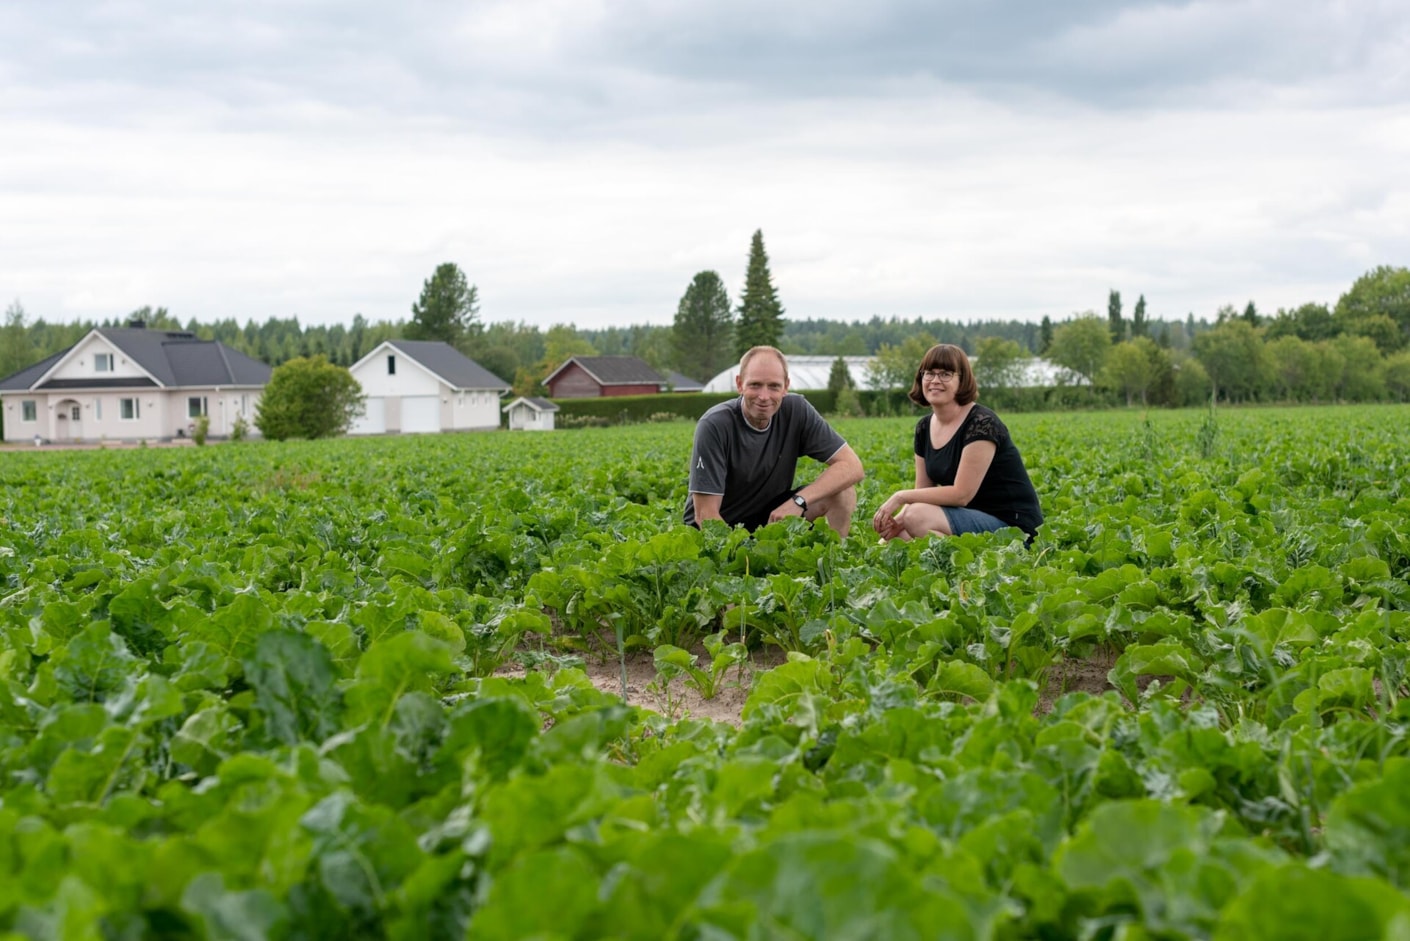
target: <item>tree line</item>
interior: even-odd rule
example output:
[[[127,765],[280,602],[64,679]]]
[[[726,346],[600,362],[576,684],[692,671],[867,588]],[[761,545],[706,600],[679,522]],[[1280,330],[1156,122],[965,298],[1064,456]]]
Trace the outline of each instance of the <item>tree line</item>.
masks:
[[[566,323],[547,327],[481,318],[478,289],[454,262],[443,263],[427,278],[406,319],[371,321],[359,312],[349,325],[301,325],[296,317],[253,321],[182,322],[164,307],[143,307],[122,318],[76,323],[30,322],[18,300],[11,304],[0,327],[0,378],[75,344],[95,326],[122,326],[139,319],[152,329],[182,330],[226,345],[275,367],[296,358],[324,357],[334,365],[349,367],[386,339],[445,340],[524,394],[543,394],[542,380],[572,355],[634,355],[661,371],[705,382],[729,366],[747,347],[766,342],[794,355],[875,356],[878,364],[867,382],[874,388],[909,385],[909,372],[931,342],[955,343],[975,357],[984,388],[1001,389],[1019,384],[1030,357],[1041,356],[1062,368],[1053,381],[1107,390],[1129,403],[1181,405],[1213,398],[1226,401],[1406,400],[1405,361],[1410,349],[1410,269],[1382,266],[1363,274],[1333,306],[1312,302],[1264,316],[1250,300],[1242,310],[1225,306],[1210,320],[1193,316],[1171,320],[1150,317],[1142,294],[1127,315],[1119,290],[1109,291],[1105,318],[1090,310],[1055,321],[952,320],[872,316],[865,320],[786,319],[760,230],[751,239],[743,288],[735,305],[718,271],[699,271],[685,287],[671,324],[582,329]]]
[[[1113,293],[1105,326],[1094,318],[1080,318],[1057,329],[1047,357],[1101,387],[1120,393],[1128,404],[1187,404],[1204,399],[1233,402],[1410,401],[1410,269],[1380,266],[1360,276],[1333,306],[1312,302],[1265,317],[1251,301],[1240,311],[1229,305],[1218,310],[1214,325],[1194,336],[1189,351],[1172,353],[1155,342],[1132,320],[1120,316],[1120,298]]]

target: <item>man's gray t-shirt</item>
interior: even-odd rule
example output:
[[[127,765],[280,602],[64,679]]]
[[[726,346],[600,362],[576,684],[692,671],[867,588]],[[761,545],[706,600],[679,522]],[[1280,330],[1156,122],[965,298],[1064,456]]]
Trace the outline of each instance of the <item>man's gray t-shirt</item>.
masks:
[[[761,431],[750,426],[741,411],[741,397],[714,406],[701,417],[695,429],[684,518],[687,525],[695,522],[692,493],[722,494],[721,515],[731,525],[775,508],[764,504],[792,487],[798,459],[804,455],[824,463],[847,444],[803,396],[791,393],[784,396],[768,427]]]

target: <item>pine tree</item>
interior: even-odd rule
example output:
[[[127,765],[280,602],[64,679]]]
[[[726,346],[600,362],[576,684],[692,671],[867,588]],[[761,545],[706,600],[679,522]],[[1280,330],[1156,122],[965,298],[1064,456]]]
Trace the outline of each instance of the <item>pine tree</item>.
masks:
[[[702,271],[697,273],[678,304],[671,337],[675,365],[682,373],[699,380],[708,381],[729,365],[733,358],[733,317],[728,296],[722,280],[715,271]]]
[[[406,338],[416,340],[439,340],[463,349],[476,338],[482,327],[478,320],[478,292],[475,286],[469,284],[464,274],[456,264],[447,262],[438,266],[432,276],[424,282],[422,292],[417,302],[411,306],[412,318],[405,331]]]
[[[1046,355],[1053,341],[1053,324],[1050,316],[1044,314],[1040,326],[1040,333],[1039,348],[1037,352],[1041,355]]]
[[[739,307],[739,314],[735,329],[735,350],[738,357],[751,347],[759,345],[778,345],[783,333],[783,308],[778,298],[770,273],[761,230],[756,230],[752,238],[745,284]]]

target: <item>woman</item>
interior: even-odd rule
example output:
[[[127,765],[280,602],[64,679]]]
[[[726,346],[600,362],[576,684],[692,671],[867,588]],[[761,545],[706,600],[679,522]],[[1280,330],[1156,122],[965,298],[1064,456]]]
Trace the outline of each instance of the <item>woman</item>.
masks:
[[[1032,538],[1043,519],[1037,497],[1018,450],[995,412],[976,402],[978,387],[969,361],[962,348],[940,343],[927,350],[916,373],[909,396],[916,404],[930,407],[931,414],[918,421],[914,437],[915,488],[897,491],[883,503],[874,516],[873,527],[884,539],[994,531],[1009,526],[1020,528]]]

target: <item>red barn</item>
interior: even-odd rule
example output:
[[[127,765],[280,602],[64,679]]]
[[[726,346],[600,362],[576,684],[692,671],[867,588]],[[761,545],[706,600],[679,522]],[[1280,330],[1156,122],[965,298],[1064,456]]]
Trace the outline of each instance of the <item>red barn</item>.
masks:
[[[661,392],[667,381],[643,360],[630,356],[573,356],[543,380],[552,398],[599,397],[652,394]]]

